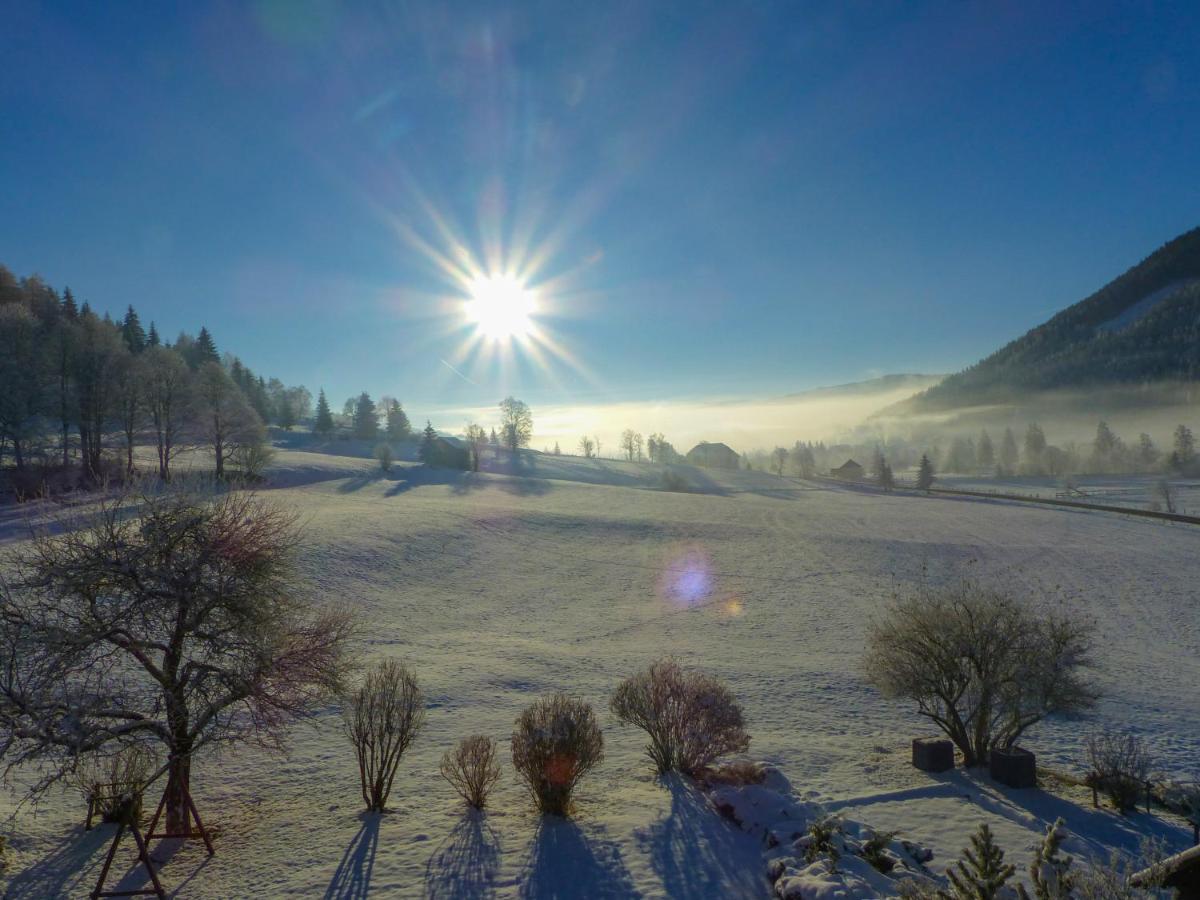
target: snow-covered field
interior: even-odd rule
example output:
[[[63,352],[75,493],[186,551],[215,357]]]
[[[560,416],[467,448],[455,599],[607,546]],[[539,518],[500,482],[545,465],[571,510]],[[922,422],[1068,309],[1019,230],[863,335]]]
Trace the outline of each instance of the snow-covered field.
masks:
[[[767,897],[759,842],[715,815],[692,786],[652,779],[640,732],[614,724],[606,700],[618,681],[663,653],[726,679],[746,707],[754,757],[778,765],[801,800],[822,805],[934,849],[937,872],[953,861],[977,822],[986,818],[1022,868],[1048,822],[1061,813],[1077,834],[1068,851],[1103,855],[1111,845],[1135,850],[1141,834],[1157,833],[1181,850],[1191,837],[1175,824],[1087,809],[1040,791],[1005,791],[976,775],[926,776],[906,766],[907,741],[930,730],[905,704],[883,702],[863,681],[859,666],[866,624],[897,587],[921,577],[948,578],[967,570],[1094,618],[1099,628],[1104,698],[1095,718],[1134,728],[1151,744],[1163,770],[1180,779],[1200,779],[1200,529],[1095,512],[943,496],[885,495],[778,479],[763,473],[686,470],[697,493],[658,491],[660,471],[649,466],[533,455],[524,476],[432,472],[406,465],[381,478],[368,461],[284,450],[276,460],[272,498],[303,513],[310,537],[302,561],[319,597],[360,611],[367,656],[399,655],[416,668],[429,704],[427,726],[402,764],[389,815],[379,821],[360,816],[356,769],[334,707],[296,728],[289,758],[237,752],[196,764],[197,802],[220,834],[214,859],[185,846],[164,866],[164,880],[183,897],[476,897]],[[605,725],[606,760],[583,785],[573,821],[541,822],[508,770],[485,817],[470,817],[436,770],[441,755],[460,735],[482,731],[506,742],[516,715],[536,695],[563,688],[596,704]],[[78,798],[64,794],[4,825],[13,858],[5,897],[85,896],[91,889],[110,833],[104,828],[84,834]],[[1045,763],[1068,769],[1078,765],[1087,723],[1046,723],[1024,741]]]

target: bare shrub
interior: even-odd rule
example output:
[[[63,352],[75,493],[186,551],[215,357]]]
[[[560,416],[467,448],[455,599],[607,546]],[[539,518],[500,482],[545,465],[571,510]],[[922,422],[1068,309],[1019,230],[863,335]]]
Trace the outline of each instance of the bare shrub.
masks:
[[[256,483],[263,481],[265,471],[275,457],[275,452],[266,441],[248,441],[237,446],[232,455],[232,461],[238,471],[240,478],[247,482]]]
[[[1098,693],[1083,674],[1091,665],[1091,625],[1053,613],[1040,613],[1006,593],[968,580],[944,587],[921,586],[914,594],[896,598],[882,618],[871,625],[865,664],[867,676],[886,696],[916,700],[919,713],[931,719],[962,751],[965,766],[983,765],[992,748],[1011,748],[1024,731],[1050,714],[1075,714],[1093,705]]]
[[[394,457],[390,445],[386,443],[379,443],[374,450],[374,458],[378,461],[381,471],[386,472],[390,471]]]
[[[678,492],[689,492],[691,488],[689,482],[679,473],[667,470],[663,472],[661,478],[662,489],[667,491]]]
[[[355,749],[359,768],[362,797],[369,812],[384,812],[401,758],[417,735],[423,723],[425,713],[422,694],[414,676],[402,662],[388,659],[378,664],[366,674],[360,686],[352,692],[344,710],[345,729]]]
[[[501,771],[496,759],[496,741],[484,735],[472,735],[462,739],[455,749],[446,751],[441,762],[440,771],[443,776],[468,804],[478,809],[484,809],[489,793],[500,778]]]
[[[1119,811],[1124,812],[1135,808],[1151,772],[1153,760],[1141,737],[1129,732],[1116,732],[1107,730],[1092,733],[1087,739],[1086,750],[1090,770],[1087,777],[1088,785],[1104,793]]]
[[[742,710],[726,687],[714,678],[699,672],[686,672],[671,657],[654,661],[646,670],[627,679],[619,685],[610,701],[610,708],[622,723],[632,724],[645,731],[651,739],[646,751],[661,774],[676,770],[694,777],[724,754],[746,752],[751,741],[744,729]]]
[[[761,764],[746,760],[738,760],[711,768],[704,772],[704,783],[708,785],[720,785],[743,786],[751,784],[761,784],[766,780],[767,769]]]
[[[524,781],[541,812],[564,816],[568,814],[572,794],[579,781],[603,760],[603,738],[592,707],[583,701],[559,693],[540,698],[527,708],[516,721],[512,737],[512,760],[519,777]]]
[[[71,777],[71,782],[77,787],[89,808],[89,820],[93,813],[98,814],[103,823],[120,822],[125,816],[132,814],[134,818],[140,818],[143,796],[146,786],[155,770],[155,757],[149,749],[141,745],[130,745],[109,756],[92,755],[84,759]]]

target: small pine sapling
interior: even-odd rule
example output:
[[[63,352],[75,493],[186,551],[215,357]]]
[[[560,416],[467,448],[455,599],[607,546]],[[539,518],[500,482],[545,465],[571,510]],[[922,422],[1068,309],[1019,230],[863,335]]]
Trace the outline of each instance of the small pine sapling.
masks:
[[[1074,894],[1076,875],[1071,870],[1073,858],[1060,853],[1062,843],[1068,835],[1063,820],[1060,816],[1052,825],[1048,826],[1045,838],[1030,866],[1030,874],[1033,884],[1033,896],[1040,900],[1069,900]],[[1017,890],[1022,900],[1028,900],[1029,896],[1023,886]]]
[[[971,836],[971,847],[963,849],[963,858],[957,862],[955,867],[947,870],[952,890],[950,895],[958,900],[993,900],[1003,896],[1003,887],[1016,871],[1014,865],[1004,863],[1004,852],[995,842],[987,823],[982,823],[976,833]]]

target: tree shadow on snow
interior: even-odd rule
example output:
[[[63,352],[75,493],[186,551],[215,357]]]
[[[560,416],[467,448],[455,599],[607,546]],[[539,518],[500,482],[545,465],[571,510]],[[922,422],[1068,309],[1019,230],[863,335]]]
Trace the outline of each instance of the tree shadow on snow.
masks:
[[[471,809],[463,817],[447,837],[437,848],[427,863],[425,878],[426,895],[430,898],[491,897],[494,893],[494,883],[499,867],[500,846],[495,832],[487,822],[485,813]]]
[[[325,893],[325,900],[361,900],[368,895],[379,839],[380,813],[364,813],[359,816],[363,825],[349,844]]]
[[[602,898],[628,898],[641,896],[635,887],[621,857],[620,849],[613,844],[589,842],[578,826],[571,820],[546,815],[541,822],[531,848],[531,858],[519,896],[533,900],[598,900]]]
[[[671,807],[669,815],[648,827],[638,839],[649,853],[652,867],[661,880],[664,889],[671,897],[688,898],[732,897],[765,897],[769,893],[758,843],[712,810],[699,790],[684,778],[677,776],[665,776],[661,784],[671,793]]]
[[[992,780],[984,770],[957,769],[931,776],[940,782],[951,784],[966,798],[978,804],[982,809],[1036,833],[1045,831],[1047,827],[1061,817],[1070,835],[1072,844],[1083,845],[1097,858],[1104,858],[1114,849],[1133,855],[1137,854],[1144,839],[1148,837],[1163,841],[1170,852],[1179,852],[1191,844],[1189,831],[1176,823],[1158,816],[1135,812],[1124,816],[1113,810],[1083,806],[1039,788],[1015,789],[1006,787]]]
[[[3,896],[9,900],[88,895],[99,872],[92,864],[94,858],[99,866],[98,853],[105,851],[112,838],[112,826],[101,826],[87,832],[80,825],[47,855],[12,877]]]

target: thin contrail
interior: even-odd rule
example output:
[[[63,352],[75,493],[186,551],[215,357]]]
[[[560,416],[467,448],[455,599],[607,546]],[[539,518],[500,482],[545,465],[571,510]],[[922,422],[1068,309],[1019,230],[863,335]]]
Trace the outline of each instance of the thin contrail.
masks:
[[[466,376],[443,358],[440,358],[440,362],[465,381],[474,386],[478,386],[478,384]]]

